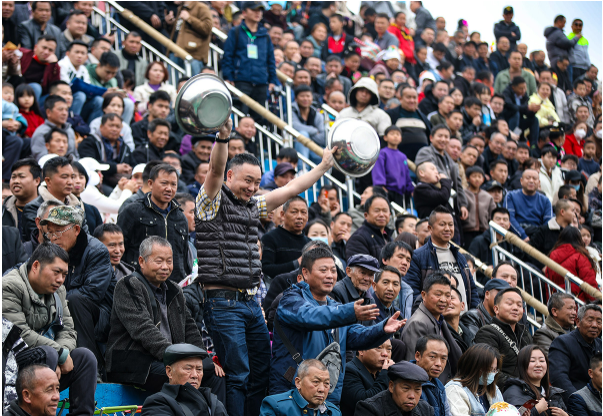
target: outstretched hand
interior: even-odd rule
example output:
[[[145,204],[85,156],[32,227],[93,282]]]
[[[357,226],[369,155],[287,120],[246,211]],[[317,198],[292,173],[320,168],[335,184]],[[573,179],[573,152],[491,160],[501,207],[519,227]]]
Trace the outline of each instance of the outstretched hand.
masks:
[[[327,168],[327,170],[333,167],[335,163],[335,161],[334,156],[338,149],[337,145],[334,148],[329,150],[330,149],[325,148],[323,152],[323,158],[321,163]]]
[[[222,140],[226,140],[230,136],[232,129],[232,120],[230,117],[225,124],[220,128],[219,133],[219,138]]]
[[[379,310],[376,304],[363,305],[364,299],[360,299],[354,303],[354,307],[355,315],[358,321],[362,321],[375,320],[378,315],[379,317]]]
[[[403,328],[406,323],[407,319],[399,320],[398,319],[400,315],[400,311],[398,311],[391,317],[390,317],[384,327],[384,332],[388,334],[392,334],[398,331]]]

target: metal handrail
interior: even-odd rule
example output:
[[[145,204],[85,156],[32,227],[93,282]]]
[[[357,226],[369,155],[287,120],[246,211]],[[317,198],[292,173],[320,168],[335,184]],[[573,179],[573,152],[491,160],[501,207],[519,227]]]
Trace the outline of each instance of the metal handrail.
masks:
[[[152,55],[158,56],[159,60],[165,62],[167,66],[183,75],[187,74],[186,69],[180,66],[142,39],[141,44],[143,48],[143,57],[146,59],[145,53],[147,49]],[[121,32],[127,35],[130,31],[127,29],[116,20],[110,16],[110,11],[108,10],[104,12],[96,7],[94,7],[93,12],[106,21],[108,26],[113,25]],[[103,25],[101,20],[99,20],[99,24],[97,28],[100,30],[101,34],[103,34],[101,29]],[[109,31],[109,27],[107,27],[107,34]]]

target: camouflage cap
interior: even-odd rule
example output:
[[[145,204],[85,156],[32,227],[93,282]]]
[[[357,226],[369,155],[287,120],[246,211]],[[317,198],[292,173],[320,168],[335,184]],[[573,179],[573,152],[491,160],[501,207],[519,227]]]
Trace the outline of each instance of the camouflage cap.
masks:
[[[41,226],[50,223],[57,225],[62,226],[73,224],[81,226],[83,222],[84,216],[84,212],[80,207],[70,206],[55,206],[49,210],[48,217],[40,221]]]

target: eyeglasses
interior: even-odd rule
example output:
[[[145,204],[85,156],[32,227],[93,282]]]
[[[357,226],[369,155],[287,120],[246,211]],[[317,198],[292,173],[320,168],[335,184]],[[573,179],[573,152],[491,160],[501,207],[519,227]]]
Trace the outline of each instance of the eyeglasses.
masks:
[[[492,370],[491,368],[490,373],[493,373],[495,375],[499,373],[499,370],[497,369]]]
[[[53,233],[48,232],[43,234],[45,238],[49,240],[56,239],[60,238],[64,233],[70,230],[75,227],[75,224],[72,225],[64,230],[55,232]]]

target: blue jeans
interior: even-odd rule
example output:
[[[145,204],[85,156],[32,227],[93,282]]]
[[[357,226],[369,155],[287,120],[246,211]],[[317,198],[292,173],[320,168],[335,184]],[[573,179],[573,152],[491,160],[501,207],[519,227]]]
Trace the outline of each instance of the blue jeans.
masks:
[[[193,76],[201,73],[201,71],[204,67],[205,66],[202,61],[197,60],[193,59],[191,62],[191,76]],[[178,57],[174,54],[170,52],[170,59],[175,63],[185,69],[184,59]],[[173,83],[176,85],[177,81]]]
[[[204,321],[213,340],[215,349],[226,375],[226,389],[228,393],[225,405],[229,416],[258,416],[263,398],[265,397],[268,384],[271,354],[269,333],[263,317],[261,309],[255,300],[240,301],[221,298],[208,298],[204,304]]]
[[[86,102],[86,94],[82,91],[76,91],[78,92],[73,93],[73,100],[72,105],[70,109],[75,115],[81,115],[82,110]]]

